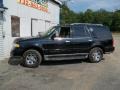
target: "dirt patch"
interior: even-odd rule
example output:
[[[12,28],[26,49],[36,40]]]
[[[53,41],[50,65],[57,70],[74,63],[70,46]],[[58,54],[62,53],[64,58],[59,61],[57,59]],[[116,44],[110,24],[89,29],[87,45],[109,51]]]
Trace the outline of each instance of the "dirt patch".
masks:
[[[94,64],[79,60],[75,60],[55,62],[48,62],[44,64],[38,68],[34,69],[31,69],[19,66],[20,65],[14,66],[8,64],[8,60],[5,60],[0,62],[0,90],[119,90],[120,86],[120,59],[119,61],[120,55],[120,35],[114,35],[115,42],[115,46],[116,48],[115,52],[109,55],[105,55],[105,60],[102,61],[102,62],[95,64],[97,63]]]

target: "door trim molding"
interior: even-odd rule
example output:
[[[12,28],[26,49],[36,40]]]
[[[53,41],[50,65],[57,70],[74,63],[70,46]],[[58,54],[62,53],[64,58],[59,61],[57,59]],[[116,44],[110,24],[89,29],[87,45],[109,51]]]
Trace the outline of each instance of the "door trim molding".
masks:
[[[59,54],[47,55],[44,56],[66,56],[79,55],[88,55],[90,53],[74,53],[72,54]]]
[[[88,58],[88,53],[76,53],[72,54],[60,54],[48,55],[44,55],[44,57],[46,61],[51,60],[64,60],[77,59],[84,59]]]

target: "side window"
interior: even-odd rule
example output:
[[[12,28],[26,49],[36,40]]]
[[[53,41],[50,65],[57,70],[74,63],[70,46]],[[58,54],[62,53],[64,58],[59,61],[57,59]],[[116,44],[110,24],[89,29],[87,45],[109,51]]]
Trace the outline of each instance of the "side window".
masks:
[[[60,32],[59,37],[65,38],[69,38],[70,36],[70,27],[61,27],[61,28]]]
[[[20,37],[20,18],[16,16],[11,16],[11,28],[12,32],[10,33],[12,33],[12,37]]]
[[[89,26],[89,30],[92,32],[93,36],[94,36],[100,39],[111,38],[111,34],[109,28],[108,28],[104,26]]]
[[[86,31],[84,26],[73,26],[72,29],[72,37],[74,38],[87,37],[88,37],[88,32]]]
[[[50,32],[50,35],[53,40],[55,37],[59,37],[59,35],[60,27],[56,27],[52,29],[52,33],[51,30],[47,32]]]

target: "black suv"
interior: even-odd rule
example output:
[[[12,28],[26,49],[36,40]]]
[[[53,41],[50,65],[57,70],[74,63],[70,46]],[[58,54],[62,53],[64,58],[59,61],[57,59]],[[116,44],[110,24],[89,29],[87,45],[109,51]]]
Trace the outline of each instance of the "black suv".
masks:
[[[114,43],[111,32],[110,32],[109,28],[100,24],[89,24],[76,23],[72,24],[63,26],[57,26],[53,27],[46,32],[45,34],[38,37],[26,38],[20,38],[15,40],[14,42],[14,46],[11,52],[11,57],[13,58],[18,57],[22,57],[22,65],[32,68],[37,67],[40,65],[43,60],[60,60],[79,59],[85,59],[89,58],[90,62],[95,63],[100,62],[103,58],[103,54],[110,53],[114,51]]]

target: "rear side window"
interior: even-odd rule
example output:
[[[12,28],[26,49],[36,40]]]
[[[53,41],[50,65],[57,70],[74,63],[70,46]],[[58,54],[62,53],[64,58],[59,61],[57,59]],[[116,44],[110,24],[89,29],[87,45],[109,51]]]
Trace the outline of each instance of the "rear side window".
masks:
[[[111,39],[112,37],[112,35],[108,27],[104,26],[88,26],[89,29],[93,36],[98,38],[101,39]]]
[[[73,26],[72,29],[72,37],[74,38],[87,37],[88,37],[88,33],[86,31],[84,26]]]

